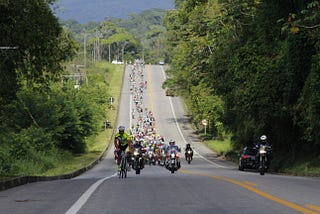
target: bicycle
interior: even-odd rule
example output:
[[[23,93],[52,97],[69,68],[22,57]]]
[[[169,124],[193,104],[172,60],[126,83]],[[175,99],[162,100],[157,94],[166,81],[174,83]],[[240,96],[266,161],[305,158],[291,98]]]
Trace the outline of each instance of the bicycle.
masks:
[[[120,167],[119,178],[126,178],[127,176],[128,166],[126,153],[125,151],[121,151],[121,158]]]

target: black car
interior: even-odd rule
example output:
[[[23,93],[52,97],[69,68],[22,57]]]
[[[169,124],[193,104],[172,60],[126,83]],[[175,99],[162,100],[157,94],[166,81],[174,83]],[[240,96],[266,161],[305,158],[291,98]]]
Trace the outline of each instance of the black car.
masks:
[[[252,147],[245,147],[243,150],[243,151],[239,158],[239,170],[243,171],[245,168],[256,169],[257,167],[257,160],[256,162],[257,154],[258,150],[256,148]]]

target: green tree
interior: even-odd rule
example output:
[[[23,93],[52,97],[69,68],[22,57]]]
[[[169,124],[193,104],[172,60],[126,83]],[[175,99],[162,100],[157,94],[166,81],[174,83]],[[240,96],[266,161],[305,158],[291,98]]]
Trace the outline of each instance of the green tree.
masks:
[[[62,70],[61,62],[70,58],[74,53],[75,45],[72,41],[69,35],[64,34],[58,20],[53,14],[48,4],[53,2],[38,0],[34,1],[24,0],[19,0],[15,1],[7,1],[0,3],[0,25],[1,31],[0,46],[5,47],[16,47],[12,50],[2,49],[0,51],[1,58],[0,67],[2,74],[0,78],[1,88],[1,94],[0,95],[2,103],[7,103],[14,98],[16,93],[21,85],[25,83],[30,86],[36,83],[45,86],[51,79],[59,78]]]
[[[176,1],[178,8],[168,13],[165,23],[168,31],[168,42],[172,65],[169,71],[172,78],[171,82],[177,84],[184,93],[197,107],[192,106],[194,118],[201,117],[205,105],[193,99],[201,100],[203,93],[195,89],[203,84],[210,88],[209,94],[221,98],[224,107],[223,116],[223,125],[233,132],[233,144],[238,148],[255,141],[262,133],[267,134],[276,151],[280,153],[290,152],[290,157],[294,158],[302,150],[317,152],[319,147],[318,122],[319,116],[319,84],[317,72],[319,68],[319,1],[313,1],[237,1],[219,0],[199,1],[188,0],[184,1]]]

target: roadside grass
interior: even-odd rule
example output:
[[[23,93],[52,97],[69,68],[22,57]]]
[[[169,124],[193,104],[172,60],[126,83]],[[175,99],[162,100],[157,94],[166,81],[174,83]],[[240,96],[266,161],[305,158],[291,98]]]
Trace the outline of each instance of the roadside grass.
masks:
[[[92,75],[94,73],[104,73],[106,81],[108,85],[108,94],[116,99],[113,104],[112,109],[107,109],[108,113],[108,119],[111,123],[111,127],[104,129],[102,126],[102,131],[97,135],[87,139],[87,152],[83,154],[79,155],[71,155],[65,154],[55,160],[55,167],[54,167],[43,173],[36,174],[42,176],[52,176],[71,173],[77,170],[87,166],[98,159],[109,145],[112,141],[112,137],[114,133],[115,129],[114,125],[116,124],[117,120],[118,106],[121,90],[124,72],[124,65],[115,65],[105,62],[101,62],[87,69],[87,72]],[[108,72],[104,71],[108,70]],[[89,82],[90,85],[90,79]]]
[[[304,155],[294,159],[289,156],[287,157],[279,156],[281,157],[276,157],[272,160],[270,172],[274,172],[282,174],[298,176],[320,177],[320,157],[307,157]],[[204,143],[208,148],[217,153],[217,155],[221,157],[231,161],[238,164],[239,157],[237,151],[233,150],[230,138],[222,140],[203,140]]]
[[[217,155],[225,159],[235,162],[238,160],[238,154],[237,152],[233,150],[230,137],[227,137],[227,138],[220,140],[208,140],[204,139],[203,141],[206,146],[213,151],[217,153]]]
[[[220,155],[225,155],[232,150],[231,143],[230,139],[227,139],[223,140],[207,140],[203,142],[209,147],[207,148],[209,148],[214,151]]]
[[[319,177],[320,175],[320,166],[312,166],[315,161],[315,160],[311,161],[304,162],[298,163],[293,164],[295,165],[289,166],[282,171],[286,174],[287,174],[303,176],[309,176],[313,177],[314,176]],[[318,164],[320,160],[318,158],[317,162]]]
[[[310,157],[304,153],[298,157],[293,158],[289,155],[286,156],[282,155],[278,155],[272,159],[270,172],[275,172],[277,173],[290,175],[299,176],[320,177],[320,156]],[[229,137],[225,139],[221,140],[211,140],[212,136],[199,133],[197,129],[194,124],[191,124],[196,133],[198,133],[201,140],[208,148],[217,153],[217,155],[225,159],[233,162],[238,165],[240,151],[236,150],[232,147],[231,138]],[[184,109],[189,115],[189,111],[184,96],[180,96],[184,105]]]
[[[303,154],[294,158],[288,155],[287,156],[283,155],[279,155],[273,159],[271,163],[273,168],[275,172],[280,173],[291,175],[300,176],[314,176],[319,177],[320,175],[320,156],[307,156]]]

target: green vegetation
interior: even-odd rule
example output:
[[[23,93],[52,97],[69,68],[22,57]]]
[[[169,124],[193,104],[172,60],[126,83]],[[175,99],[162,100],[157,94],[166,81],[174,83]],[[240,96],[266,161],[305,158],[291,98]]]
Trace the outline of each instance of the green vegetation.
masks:
[[[10,112],[10,114],[5,114],[0,118],[5,122],[2,127],[7,132],[1,133],[2,144],[1,151],[2,155],[0,164],[1,174],[10,176],[27,175],[52,175],[69,173],[88,165],[99,157],[111,140],[111,137],[113,133],[112,129],[103,129],[103,121],[107,119],[113,124],[116,122],[116,115],[117,103],[110,109],[109,97],[112,96],[117,100],[119,99],[122,82],[123,66],[114,66],[107,63],[101,63],[94,67],[88,69],[88,85],[84,84],[80,85],[80,89],[74,89],[74,80],[64,82],[63,89],[61,83],[54,85],[48,94],[41,94],[36,91],[29,91],[25,89],[18,93],[19,101],[14,101],[9,105],[4,108],[4,112]]]
[[[163,23],[166,13],[166,11],[159,9],[154,9],[145,11],[139,14],[132,14],[128,19],[110,18],[106,18],[102,23],[91,23],[81,24],[73,20],[69,20],[62,23],[65,27],[72,31],[79,42],[82,42],[85,33],[89,41],[88,51],[92,52],[96,48],[95,44],[98,42],[97,37],[99,37],[99,42],[101,45],[100,57],[105,60],[132,61],[135,59],[140,58],[144,59],[148,63],[157,63],[161,60],[168,61],[168,56],[165,38],[166,30]]]
[[[216,152],[217,152],[217,154],[224,156],[231,152],[232,151],[232,147],[230,139],[225,139],[227,140],[212,140],[204,141],[204,142],[208,147]]]
[[[206,135],[202,137],[210,147],[226,156],[237,154],[243,147],[256,141],[261,134],[266,134],[274,150],[272,171],[308,175],[319,175],[320,139],[320,71],[320,25],[319,1],[270,1],[184,0],[175,0],[176,9],[168,12],[157,10],[146,11],[127,20],[109,18],[100,23],[90,23],[83,25],[72,21],[64,23],[63,28],[48,6],[54,1],[27,1],[18,0],[13,3],[9,1],[0,3],[0,26],[2,34],[0,40],[0,120],[0,176],[5,177],[27,175],[52,175],[71,172],[95,160],[105,148],[112,135],[112,129],[102,130],[102,124],[107,119],[115,123],[117,105],[110,109],[109,97],[119,97],[123,67],[109,64],[111,60],[128,61],[143,57],[147,63],[158,63],[160,59],[170,64],[169,78],[163,86],[172,89],[183,97],[194,126],[199,132],[203,131],[202,120],[207,119]],[[71,32],[76,32],[75,39]]]
[[[175,0],[177,9],[168,12],[165,21],[165,25],[167,29],[167,46],[170,54],[171,68],[168,72],[171,77],[167,82],[177,87],[180,95],[184,96],[196,128],[202,131],[201,120],[206,118],[209,124],[207,128],[208,135],[215,139],[224,139],[231,135],[232,148],[236,153],[246,145],[250,145],[259,139],[259,135],[266,134],[274,149],[274,160],[272,166],[274,171],[286,171],[290,166],[297,165],[304,166],[309,162],[305,157],[310,156],[318,159],[320,154],[319,119],[320,112],[319,49],[320,28],[319,24],[320,14],[318,1],[244,1],[206,0],[202,1],[194,0]],[[310,170],[315,169],[311,167],[304,167]]]
[[[113,133],[111,129],[104,130],[103,124],[106,119],[115,124],[117,104],[111,108],[109,100],[112,95],[118,101],[122,80],[123,66],[116,66],[102,62],[98,64],[87,59],[87,64],[91,65],[87,69],[83,69],[84,60],[79,56],[75,58],[80,45],[73,39],[72,35],[62,28],[57,19],[52,13],[47,3],[43,1],[26,2],[22,1],[14,3],[8,2],[0,3],[0,9],[2,16],[0,23],[3,32],[0,43],[0,69],[2,74],[0,78],[1,87],[0,100],[0,118],[2,122],[0,126],[0,177],[5,178],[14,176],[35,175],[52,175],[71,172],[89,164],[100,156],[108,144]],[[68,69],[69,62],[75,64]]]
[[[112,140],[113,133],[114,131],[113,127],[108,128],[104,129],[101,122],[101,132],[96,135],[91,136],[87,141],[87,147],[86,152],[78,155],[66,156],[60,159],[54,159],[54,165],[51,169],[39,174],[39,175],[48,176],[64,174],[71,173],[75,171],[88,165],[96,160],[102,153],[107,147]],[[100,79],[100,81],[92,80],[100,84],[105,84],[102,79],[108,80],[108,85],[107,90],[109,95],[113,97],[117,100],[113,103],[112,110],[109,105],[106,109],[108,117],[106,118],[111,122],[111,126],[116,123],[118,104],[118,102],[122,85],[122,80],[124,68],[123,66],[115,66],[105,62],[101,62],[92,67],[88,68],[88,73],[92,73],[89,77],[90,82],[90,76],[94,79]]]

